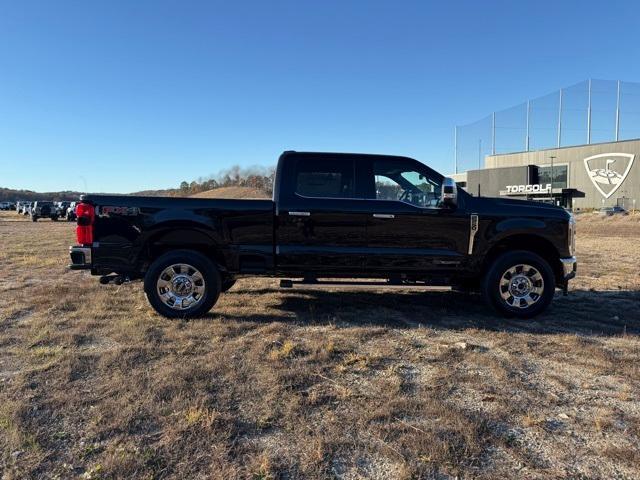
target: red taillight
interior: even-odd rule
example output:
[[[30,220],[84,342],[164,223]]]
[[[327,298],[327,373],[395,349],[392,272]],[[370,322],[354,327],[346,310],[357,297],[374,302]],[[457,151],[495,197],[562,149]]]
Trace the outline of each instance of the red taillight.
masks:
[[[95,211],[94,206],[87,203],[80,203],[76,206],[77,226],[76,233],[77,239],[77,243],[81,245],[93,244],[93,227],[95,216]]]

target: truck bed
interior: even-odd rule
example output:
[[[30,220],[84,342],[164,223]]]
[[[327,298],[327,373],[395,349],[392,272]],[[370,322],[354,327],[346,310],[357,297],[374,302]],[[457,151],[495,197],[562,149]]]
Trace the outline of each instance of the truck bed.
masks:
[[[94,246],[93,250],[94,264],[100,265],[103,270],[124,273],[142,270],[151,250],[159,250],[175,248],[193,248],[204,251],[213,250],[212,244],[219,253],[218,261],[222,269],[236,273],[255,273],[268,271],[274,268],[274,203],[270,200],[186,198],[88,194],[82,197],[84,202],[90,203],[96,207]]]

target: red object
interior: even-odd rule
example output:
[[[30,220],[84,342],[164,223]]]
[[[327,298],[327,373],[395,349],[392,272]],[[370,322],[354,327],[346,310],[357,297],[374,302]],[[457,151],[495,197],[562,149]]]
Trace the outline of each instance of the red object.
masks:
[[[95,218],[95,211],[94,206],[87,203],[80,203],[76,206],[77,224],[76,233],[77,239],[77,243],[82,245],[93,244],[93,226]]]

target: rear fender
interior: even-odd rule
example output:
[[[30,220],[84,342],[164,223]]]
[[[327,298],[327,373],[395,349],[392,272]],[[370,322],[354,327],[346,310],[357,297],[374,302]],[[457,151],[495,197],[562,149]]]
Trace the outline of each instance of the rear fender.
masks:
[[[204,223],[180,220],[168,220],[155,225],[148,233],[141,254],[139,269],[145,272],[150,262],[165,252],[176,249],[188,249],[198,251],[214,261],[221,270],[226,270],[228,266],[225,261],[224,242],[222,236],[214,229],[210,223]]]

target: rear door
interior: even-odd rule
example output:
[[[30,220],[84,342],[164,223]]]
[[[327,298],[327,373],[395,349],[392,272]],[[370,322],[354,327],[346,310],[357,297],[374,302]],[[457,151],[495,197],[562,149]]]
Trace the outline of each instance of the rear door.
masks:
[[[276,209],[276,247],[277,267],[278,271],[319,274],[356,274],[362,271],[364,259],[366,207],[356,191],[356,159],[349,155],[296,153],[288,155],[280,161],[285,163],[278,169],[281,176]]]

